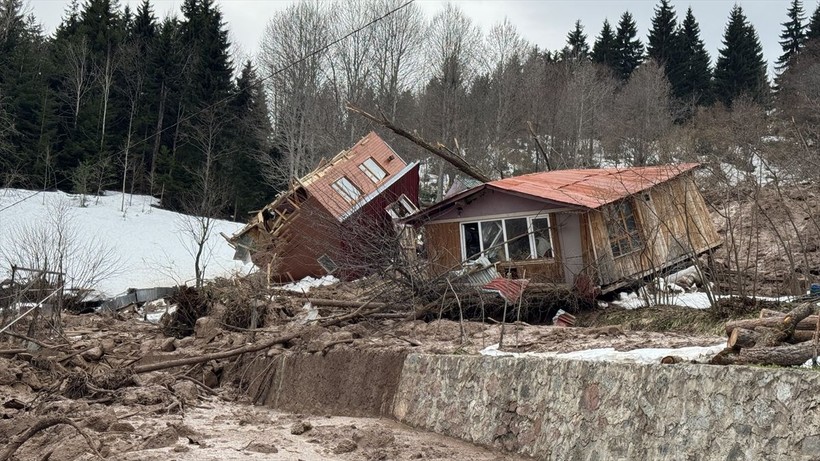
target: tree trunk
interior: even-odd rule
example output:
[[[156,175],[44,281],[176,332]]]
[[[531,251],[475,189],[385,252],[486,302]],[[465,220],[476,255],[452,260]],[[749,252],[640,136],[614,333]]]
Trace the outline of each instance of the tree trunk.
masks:
[[[731,335],[732,331],[736,328],[756,329],[759,327],[767,327],[777,329],[785,334],[787,339],[794,330],[814,330],[817,322],[817,315],[810,315],[813,309],[813,303],[803,303],[788,313],[781,317],[769,317],[754,319],[739,320],[727,322],[725,328],[727,335]]]
[[[710,362],[711,364],[726,365],[763,365],[794,366],[801,365],[814,357],[815,346],[810,342],[804,342],[799,344],[784,346],[742,349],[739,353],[733,350],[728,348],[716,355]]]

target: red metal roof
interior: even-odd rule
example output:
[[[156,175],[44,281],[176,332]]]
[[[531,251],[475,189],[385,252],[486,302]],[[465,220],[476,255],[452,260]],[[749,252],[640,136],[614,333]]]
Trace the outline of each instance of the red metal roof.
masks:
[[[667,181],[698,167],[697,163],[642,167],[560,170],[523,175],[489,182],[455,194],[403,220],[404,223],[416,223],[435,216],[437,212],[444,211],[454,203],[488,188],[542,200],[550,201],[560,205],[593,209],[603,206]]]
[[[595,208],[611,203],[659,184],[698,167],[697,163],[642,167],[593,169],[561,170],[523,175],[486,183],[487,187],[580,207]]]

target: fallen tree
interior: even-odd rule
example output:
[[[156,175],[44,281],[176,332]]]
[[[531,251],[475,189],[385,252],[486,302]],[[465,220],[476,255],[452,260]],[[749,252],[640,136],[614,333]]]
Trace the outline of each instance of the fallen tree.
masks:
[[[728,336],[727,347],[713,358],[709,363],[724,365],[770,365],[789,366],[800,365],[818,356],[818,330],[820,326],[817,315],[811,315],[814,310],[814,303],[801,303],[786,314],[766,309],[762,310],[758,319],[739,320],[727,322],[725,328]]]

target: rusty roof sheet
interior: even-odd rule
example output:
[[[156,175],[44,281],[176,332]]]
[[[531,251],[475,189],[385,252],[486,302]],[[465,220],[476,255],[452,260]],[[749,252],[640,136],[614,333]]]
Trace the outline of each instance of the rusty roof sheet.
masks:
[[[434,218],[439,211],[443,211],[456,202],[488,188],[578,208],[594,209],[621,199],[667,181],[699,167],[697,163],[641,167],[562,170],[529,174],[488,182],[453,195],[401,221],[405,223],[416,223],[426,219]]]
[[[490,182],[486,184],[488,187],[565,204],[593,209],[616,201],[664,182],[698,167],[697,163],[642,167],[563,170],[529,174]]]

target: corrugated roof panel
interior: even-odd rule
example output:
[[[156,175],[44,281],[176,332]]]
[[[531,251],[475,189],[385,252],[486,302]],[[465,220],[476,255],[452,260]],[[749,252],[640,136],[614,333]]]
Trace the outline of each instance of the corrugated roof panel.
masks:
[[[562,170],[524,175],[490,182],[487,186],[501,190],[515,192],[562,203],[589,208],[596,208],[616,201],[654,186],[696,168],[698,164],[691,163],[685,164],[643,167],[569,170]]]

